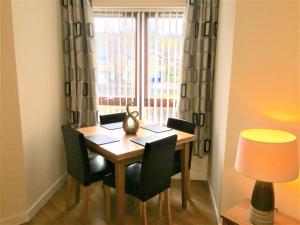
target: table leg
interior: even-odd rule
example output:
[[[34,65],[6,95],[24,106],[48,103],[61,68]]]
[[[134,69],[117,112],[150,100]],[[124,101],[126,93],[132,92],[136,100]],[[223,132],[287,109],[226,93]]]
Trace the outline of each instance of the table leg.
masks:
[[[115,165],[115,171],[116,195],[116,215],[117,225],[121,225],[123,222],[124,201],[125,189],[125,164],[122,162],[117,162]]]
[[[188,191],[189,177],[188,161],[189,159],[189,143],[186,143],[183,150],[181,150],[181,177],[182,201],[182,208],[187,208]]]

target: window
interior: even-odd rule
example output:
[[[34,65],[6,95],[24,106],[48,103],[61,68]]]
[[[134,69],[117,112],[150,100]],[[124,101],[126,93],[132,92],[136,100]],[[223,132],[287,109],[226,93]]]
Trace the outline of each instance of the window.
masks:
[[[117,12],[113,11],[107,12],[95,11],[95,32],[97,55],[97,92],[99,96],[99,112],[103,114],[124,111],[126,106],[129,101],[133,101],[140,114],[140,118],[155,122],[163,123],[171,116],[176,117],[176,109],[180,93],[180,81],[183,33],[183,11],[165,11],[142,12],[138,11]]]

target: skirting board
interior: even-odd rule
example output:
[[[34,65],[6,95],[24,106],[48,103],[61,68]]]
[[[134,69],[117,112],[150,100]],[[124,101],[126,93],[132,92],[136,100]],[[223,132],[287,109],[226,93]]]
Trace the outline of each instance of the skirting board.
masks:
[[[218,225],[221,225],[222,223],[220,215],[220,213],[216,204],[215,198],[212,190],[210,181],[208,178],[208,182],[211,198],[213,203],[214,209],[217,219]]]
[[[16,225],[24,223],[29,221],[30,219],[28,215],[27,211],[20,213],[0,220],[0,225]]]
[[[0,220],[0,225],[18,225],[27,222],[44,206],[47,202],[65,182],[67,178],[67,174],[65,174],[58,178],[57,180],[54,184],[49,187],[47,191],[34,203],[33,203],[29,209],[22,213],[17,214],[13,216],[5,218]]]

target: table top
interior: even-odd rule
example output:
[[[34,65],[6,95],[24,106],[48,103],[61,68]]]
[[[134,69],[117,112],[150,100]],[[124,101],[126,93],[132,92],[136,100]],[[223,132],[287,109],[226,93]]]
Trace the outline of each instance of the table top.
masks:
[[[172,130],[160,133],[156,133],[142,128],[140,127],[137,134],[132,134],[130,135],[126,134],[122,128],[119,129],[109,130],[98,125],[96,126],[87,127],[76,129],[80,132],[84,134],[84,136],[89,136],[99,134],[105,134],[114,137],[118,138],[120,141],[102,145],[98,145],[87,140],[88,147],[92,148],[98,152],[102,155],[113,161],[125,159],[125,158],[139,156],[143,154],[144,147],[129,140],[138,137],[142,137],[152,135],[156,135],[162,137],[166,137],[175,134],[179,135],[176,144],[178,146],[194,140],[195,139],[195,135],[183,132],[173,129]],[[147,124],[146,122],[140,121],[140,126]]]
[[[249,216],[248,218],[249,212],[250,200],[246,199],[227,211],[223,214],[221,216],[226,219],[236,224],[245,225],[252,225],[249,221]],[[288,217],[278,212],[279,213],[275,213],[274,221],[274,225],[300,225],[300,222]]]

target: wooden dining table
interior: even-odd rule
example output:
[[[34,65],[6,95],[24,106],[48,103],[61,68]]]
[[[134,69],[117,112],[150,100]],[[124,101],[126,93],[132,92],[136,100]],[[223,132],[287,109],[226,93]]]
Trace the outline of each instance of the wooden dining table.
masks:
[[[80,132],[83,133],[85,137],[100,134],[105,134],[116,138],[120,141],[102,145],[98,145],[95,143],[86,139],[87,146],[110,161],[114,163],[115,167],[116,200],[116,216],[117,224],[121,225],[123,221],[125,186],[125,166],[138,161],[142,159],[144,147],[129,140],[138,137],[143,137],[153,135],[158,135],[162,138],[176,133],[178,137],[175,150],[181,150],[181,175],[182,197],[182,208],[187,208],[188,190],[190,179],[190,172],[188,168],[189,156],[189,143],[195,139],[194,135],[173,129],[165,132],[157,133],[144,129],[140,127],[137,134],[130,135],[126,134],[122,128],[111,130],[105,128],[98,125],[96,126],[86,127],[76,129]],[[140,125],[148,124],[145,122],[140,120]]]

